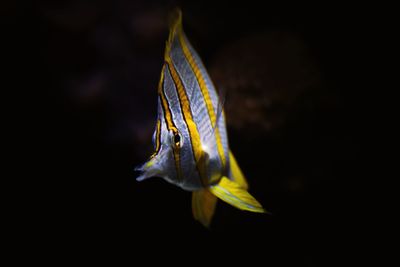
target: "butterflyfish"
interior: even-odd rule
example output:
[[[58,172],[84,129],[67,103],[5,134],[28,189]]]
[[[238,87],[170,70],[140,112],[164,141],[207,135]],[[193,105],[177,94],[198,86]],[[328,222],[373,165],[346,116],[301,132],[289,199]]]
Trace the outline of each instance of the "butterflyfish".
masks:
[[[158,87],[158,115],[155,130],[152,139],[155,151],[147,162],[138,168],[141,174],[136,180],[141,181],[154,176],[163,178],[167,181],[185,190],[192,192],[192,210],[194,218],[208,228],[215,210],[217,198],[239,209],[260,213],[266,212],[261,204],[248,192],[248,184],[233,154],[229,148],[224,113],[217,92],[199,56],[189,42],[183,30],[182,23],[182,14],[181,10],[176,10],[172,19],[164,56],[164,62]]]

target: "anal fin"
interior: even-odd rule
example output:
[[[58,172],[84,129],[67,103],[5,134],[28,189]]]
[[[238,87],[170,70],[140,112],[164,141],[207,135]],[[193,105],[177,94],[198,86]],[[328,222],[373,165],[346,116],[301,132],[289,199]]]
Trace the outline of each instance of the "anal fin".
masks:
[[[216,196],[215,196],[207,189],[203,189],[198,191],[194,191],[192,194],[192,210],[194,218],[204,225],[205,227],[209,227],[210,224],[214,213],[217,200]]]
[[[228,179],[224,175],[218,184],[210,186],[210,191],[217,197],[231,205],[239,209],[253,212],[264,213],[266,212],[260,203],[246,190],[237,183]]]
[[[232,152],[230,150],[229,153],[229,158],[231,175],[230,179],[234,181],[238,184],[244,189],[247,190],[248,188],[248,184],[241,170],[238,165],[236,160]]]

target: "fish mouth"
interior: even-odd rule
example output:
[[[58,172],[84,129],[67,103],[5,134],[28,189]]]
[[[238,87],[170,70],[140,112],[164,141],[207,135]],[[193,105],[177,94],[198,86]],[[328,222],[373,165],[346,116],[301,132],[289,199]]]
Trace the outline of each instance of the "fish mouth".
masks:
[[[138,181],[142,181],[148,178],[154,177],[155,176],[159,176],[162,172],[162,160],[164,156],[167,153],[168,149],[161,151],[156,155],[150,158],[147,162],[142,165],[135,168],[135,171],[143,172],[135,179]]]
[[[144,164],[140,166],[135,168],[135,171],[143,172],[135,179],[138,181],[142,181],[153,176],[153,172],[150,172],[152,164],[153,166],[154,164],[155,163],[151,160],[150,160]]]

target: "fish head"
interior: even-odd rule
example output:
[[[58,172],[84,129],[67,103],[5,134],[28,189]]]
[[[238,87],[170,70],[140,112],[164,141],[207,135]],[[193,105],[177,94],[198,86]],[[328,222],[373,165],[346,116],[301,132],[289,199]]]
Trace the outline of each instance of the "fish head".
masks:
[[[196,190],[202,187],[202,185],[196,170],[196,164],[193,158],[193,149],[188,131],[184,129],[184,125],[176,123],[173,128],[168,127],[167,123],[163,116],[160,116],[157,121],[157,125],[152,138],[154,147],[154,152],[148,161],[135,170],[142,171],[141,175],[137,178],[138,182],[151,177],[160,177],[171,183],[189,191]],[[203,153],[203,157],[207,158],[207,153]]]
[[[174,181],[176,176],[174,166],[174,149],[172,145],[173,138],[173,132],[166,130],[165,122],[161,119],[158,119],[156,128],[153,134],[152,141],[153,141],[154,151],[149,160],[135,170],[142,172],[141,175],[136,179],[139,181],[145,180],[145,179],[153,177],[160,177],[165,179],[169,181]],[[178,139],[179,137],[175,138]]]

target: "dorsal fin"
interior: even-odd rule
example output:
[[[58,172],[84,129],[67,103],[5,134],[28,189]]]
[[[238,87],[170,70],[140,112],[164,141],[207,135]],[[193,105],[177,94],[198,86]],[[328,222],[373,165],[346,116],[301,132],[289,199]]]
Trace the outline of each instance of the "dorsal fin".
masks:
[[[167,42],[166,41],[165,58],[170,53],[173,41],[176,35],[181,33],[182,31],[182,12],[179,8],[175,8],[171,13],[169,16],[169,29],[170,27],[169,36]]]

